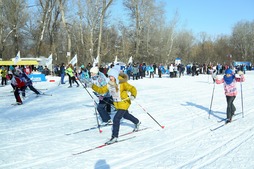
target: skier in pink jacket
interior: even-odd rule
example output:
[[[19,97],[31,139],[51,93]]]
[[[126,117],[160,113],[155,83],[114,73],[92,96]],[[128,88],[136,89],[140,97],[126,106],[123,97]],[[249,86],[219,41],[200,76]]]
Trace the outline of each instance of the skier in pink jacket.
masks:
[[[235,105],[234,107],[233,101],[235,100],[237,93],[236,82],[241,82],[245,81],[245,79],[244,75],[242,71],[239,71],[238,74],[241,77],[236,77],[234,73],[231,69],[227,69],[225,72],[225,74],[222,79],[218,79],[217,76],[215,81],[217,85],[223,83],[224,85],[224,89],[226,97],[227,103],[227,116],[226,123],[228,123],[232,121],[232,117],[234,114],[236,110]]]

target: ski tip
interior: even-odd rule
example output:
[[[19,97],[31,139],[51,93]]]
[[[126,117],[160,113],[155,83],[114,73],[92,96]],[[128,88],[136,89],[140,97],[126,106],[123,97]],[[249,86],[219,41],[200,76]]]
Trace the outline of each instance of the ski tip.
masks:
[[[166,128],[164,127],[166,126],[162,126],[162,129]]]
[[[100,133],[102,133],[102,130],[99,130]]]

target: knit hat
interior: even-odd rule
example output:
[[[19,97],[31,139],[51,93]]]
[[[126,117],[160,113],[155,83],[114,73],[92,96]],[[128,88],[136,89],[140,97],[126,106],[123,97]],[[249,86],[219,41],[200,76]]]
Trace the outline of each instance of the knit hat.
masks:
[[[107,74],[109,75],[107,76],[112,76],[116,79],[116,83],[119,84],[118,75],[119,77],[119,71],[116,69],[112,68],[110,69],[109,69]]]
[[[231,69],[227,69],[225,72],[224,78],[223,76],[225,82],[226,82],[227,85],[231,84],[235,78],[234,74],[233,76],[233,71]],[[232,76],[227,76],[226,74],[230,74]]]
[[[120,65],[113,65],[115,66],[111,68],[118,70],[120,73],[121,67]]]
[[[233,74],[233,71],[231,69],[227,69],[225,72],[225,74]]]
[[[97,74],[99,71],[98,67],[92,67],[90,70],[91,73]]]

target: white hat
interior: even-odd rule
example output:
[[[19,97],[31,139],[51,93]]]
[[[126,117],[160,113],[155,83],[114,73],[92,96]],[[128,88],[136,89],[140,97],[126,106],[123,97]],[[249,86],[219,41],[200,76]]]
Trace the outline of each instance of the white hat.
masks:
[[[97,74],[99,71],[98,67],[92,67],[90,70],[91,73]]]
[[[120,73],[121,69],[121,66],[119,65],[113,65],[115,66],[111,68],[118,70]]]
[[[107,74],[109,75],[107,76],[113,76],[116,80],[117,85],[119,82],[118,77],[119,75],[119,71],[116,69],[113,68],[109,69]]]

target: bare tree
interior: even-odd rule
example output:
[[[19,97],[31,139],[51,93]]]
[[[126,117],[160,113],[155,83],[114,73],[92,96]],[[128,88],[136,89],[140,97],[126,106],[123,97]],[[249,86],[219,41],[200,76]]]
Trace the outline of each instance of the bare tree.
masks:
[[[71,39],[71,33],[69,28],[65,19],[65,13],[64,8],[65,0],[58,0],[59,2],[60,10],[62,19],[63,25],[66,31],[67,35],[67,52],[71,52],[71,46],[72,48],[71,44],[72,46]],[[71,57],[71,55],[69,55],[67,59],[68,59],[68,63],[70,61]]]
[[[22,42],[22,37],[21,28],[23,28],[27,20],[28,16],[26,12],[26,4],[24,0],[12,0],[6,1],[8,0],[2,0],[0,3],[0,15],[1,20],[0,27],[0,41],[1,39],[0,48],[0,56],[2,56],[5,49],[7,43],[12,44],[10,48],[15,48],[8,54],[8,58],[9,60],[11,56],[15,56],[20,49],[20,47],[19,47]]]
[[[175,45],[177,49],[178,49],[176,53],[176,57],[180,57],[183,60],[188,63],[189,62],[190,62],[191,53],[191,49],[193,46],[195,38],[194,37],[192,33],[193,32],[185,31],[180,31],[182,32],[178,32],[175,42]]]
[[[101,9],[100,24],[99,35],[98,40],[97,55],[98,56],[100,56],[97,58],[100,58],[101,46],[102,38],[103,28],[105,15],[108,8],[112,2],[114,0],[109,0],[107,3],[107,0],[103,0],[102,11]],[[101,60],[99,60],[98,66],[100,66],[101,62]]]
[[[48,23],[50,16],[50,14],[52,10],[50,6],[50,1],[52,0],[47,0],[45,1],[39,0],[40,5],[42,9],[42,18],[40,19],[39,26],[39,31],[40,35],[38,37],[36,48],[36,52],[37,56],[40,56],[41,54],[40,49],[41,51],[41,45],[44,38],[45,30],[46,32],[46,27]]]
[[[48,22],[48,26],[47,30],[48,29],[50,48],[51,53],[55,53],[57,58],[58,57],[60,57],[56,54],[58,53],[57,50],[57,36],[58,32],[57,32],[60,28],[59,24],[60,20],[59,22],[60,14],[60,7],[55,4],[56,0],[53,1],[51,7],[52,5],[51,17],[50,17]]]
[[[235,50],[236,48],[237,54],[242,58],[238,58],[239,60],[242,59],[244,60],[251,59],[250,55],[253,55],[253,50],[254,42],[253,44],[254,34],[254,29],[253,27],[254,23],[249,22],[245,22],[241,21],[242,22],[238,22],[233,28],[233,31],[231,41],[234,46]]]
[[[90,58],[92,62],[94,58],[94,53],[95,43],[96,43],[98,39],[95,35],[97,30],[99,26],[99,22],[100,16],[98,11],[100,10],[100,4],[99,0],[85,0],[84,11],[85,9],[84,16],[85,20],[86,20],[88,36],[86,36],[86,40],[88,43],[87,49],[89,50]]]

